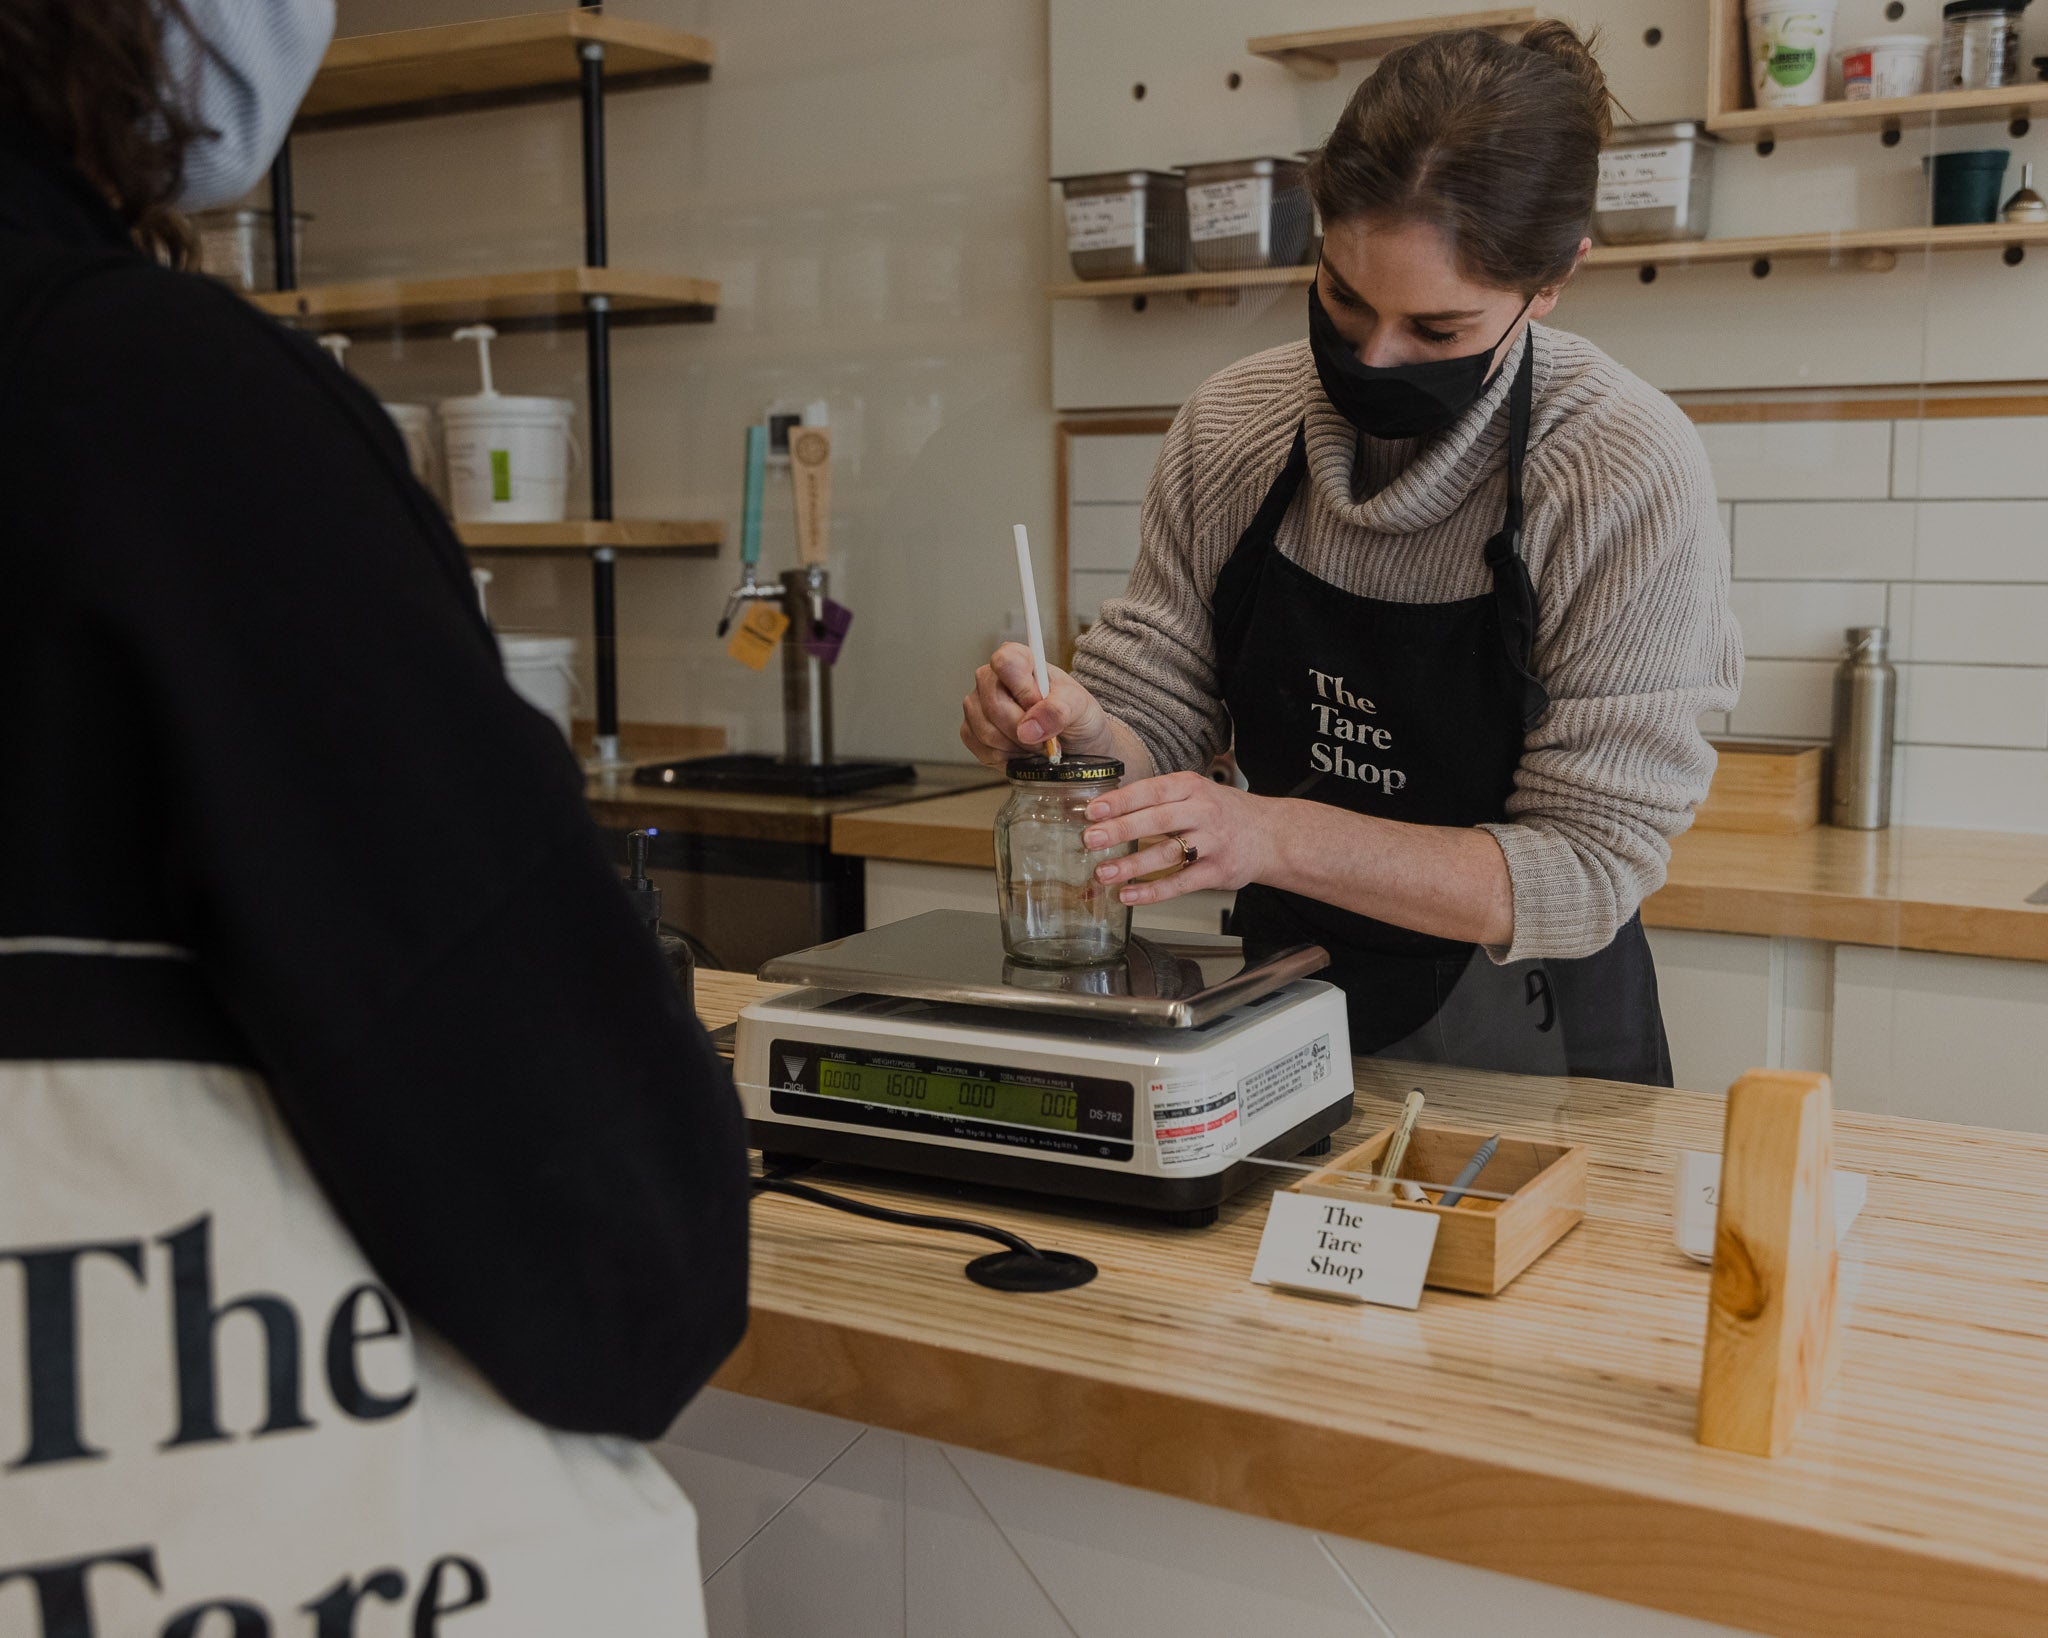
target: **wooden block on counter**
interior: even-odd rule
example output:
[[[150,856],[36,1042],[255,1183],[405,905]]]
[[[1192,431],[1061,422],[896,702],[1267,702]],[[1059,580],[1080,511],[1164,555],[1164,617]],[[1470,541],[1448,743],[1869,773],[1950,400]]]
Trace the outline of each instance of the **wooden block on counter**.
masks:
[[[1298,1192],[1433,1214],[1441,1219],[1425,1282],[1428,1286],[1491,1296],[1502,1290],[1585,1217],[1587,1193],[1587,1149],[1503,1136],[1494,1157],[1465,1198],[1452,1209],[1436,1203],[1443,1190],[1492,1133],[1418,1124],[1395,1176],[1437,1192],[1420,1202],[1369,1193],[1371,1177],[1396,1128],[1390,1125],[1291,1187]]]
[[[1693,823],[1701,829],[1789,835],[1811,829],[1820,822],[1825,751],[1817,745],[1710,740],[1720,759],[1707,799],[1698,810]]]
[[[1837,1257],[1832,1202],[1833,1149],[1831,1087],[1826,1075],[1756,1070],[1739,1079],[1728,1093],[1712,1278],[1697,1422],[1699,1443],[1761,1456],[1776,1456],[1788,1448],[1802,1416],[1821,1396],[1833,1371],[1837,1341]]]

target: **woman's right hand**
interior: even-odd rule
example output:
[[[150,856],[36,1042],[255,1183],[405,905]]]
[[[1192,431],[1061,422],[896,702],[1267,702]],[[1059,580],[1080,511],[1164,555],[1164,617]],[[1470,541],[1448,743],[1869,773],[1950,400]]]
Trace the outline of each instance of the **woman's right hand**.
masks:
[[[1030,649],[1015,642],[1003,644],[976,673],[975,687],[963,700],[962,743],[983,765],[1001,772],[1010,758],[1040,751],[1048,737],[1058,736],[1064,754],[1116,755],[1109,716],[1087,690],[1064,671],[1048,665],[1049,695],[1039,694]]]

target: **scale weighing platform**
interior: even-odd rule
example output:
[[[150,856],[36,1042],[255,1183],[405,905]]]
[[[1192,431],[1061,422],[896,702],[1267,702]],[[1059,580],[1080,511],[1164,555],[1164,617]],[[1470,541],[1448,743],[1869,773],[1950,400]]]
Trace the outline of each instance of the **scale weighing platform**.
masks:
[[[759,977],[806,987],[746,1007],[735,1029],[734,1069],[755,1144],[767,1156],[841,1162],[1144,1208],[1191,1227],[1214,1221],[1219,1204],[1252,1180],[1260,1161],[1288,1159],[1321,1146],[1350,1116],[1354,1102],[1344,995],[1313,976],[1329,959],[1318,946],[1293,947],[1248,963],[1238,939],[1214,935],[1134,935],[1122,961],[1064,970],[1023,965],[1004,956],[996,915],[937,910],[768,962]]]

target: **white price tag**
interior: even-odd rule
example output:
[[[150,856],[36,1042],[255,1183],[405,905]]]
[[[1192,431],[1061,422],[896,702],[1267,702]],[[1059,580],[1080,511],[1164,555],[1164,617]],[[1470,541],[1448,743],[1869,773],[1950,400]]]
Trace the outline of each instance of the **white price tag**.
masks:
[[[1071,198],[1065,202],[1068,253],[1130,248],[1137,240],[1138,196],[1134,191]]]
[[[1439,1223],[1434,1213],[1284,1191],[1274,1194],[1252,1276],[1254,1282],[1348,1301],[1409,1309],[1418,1307]]]
[[[1676,1170],[1674,1208],[1674,1237],[1679,1249],[1694,1260],[1712,1265],[1722,1156],[1714,1152],[1680,1151]],[[1866,1176],[1837,1170],[1833,1174],[1833,1196],[1836,1244],[1842,1243],[1867,1199],[1868,1181]]]
[[[1190,237],[1197,242],[1257,234],[1270,196],[1271,180],[1262,176],[1192,186],[1187,191]]]

